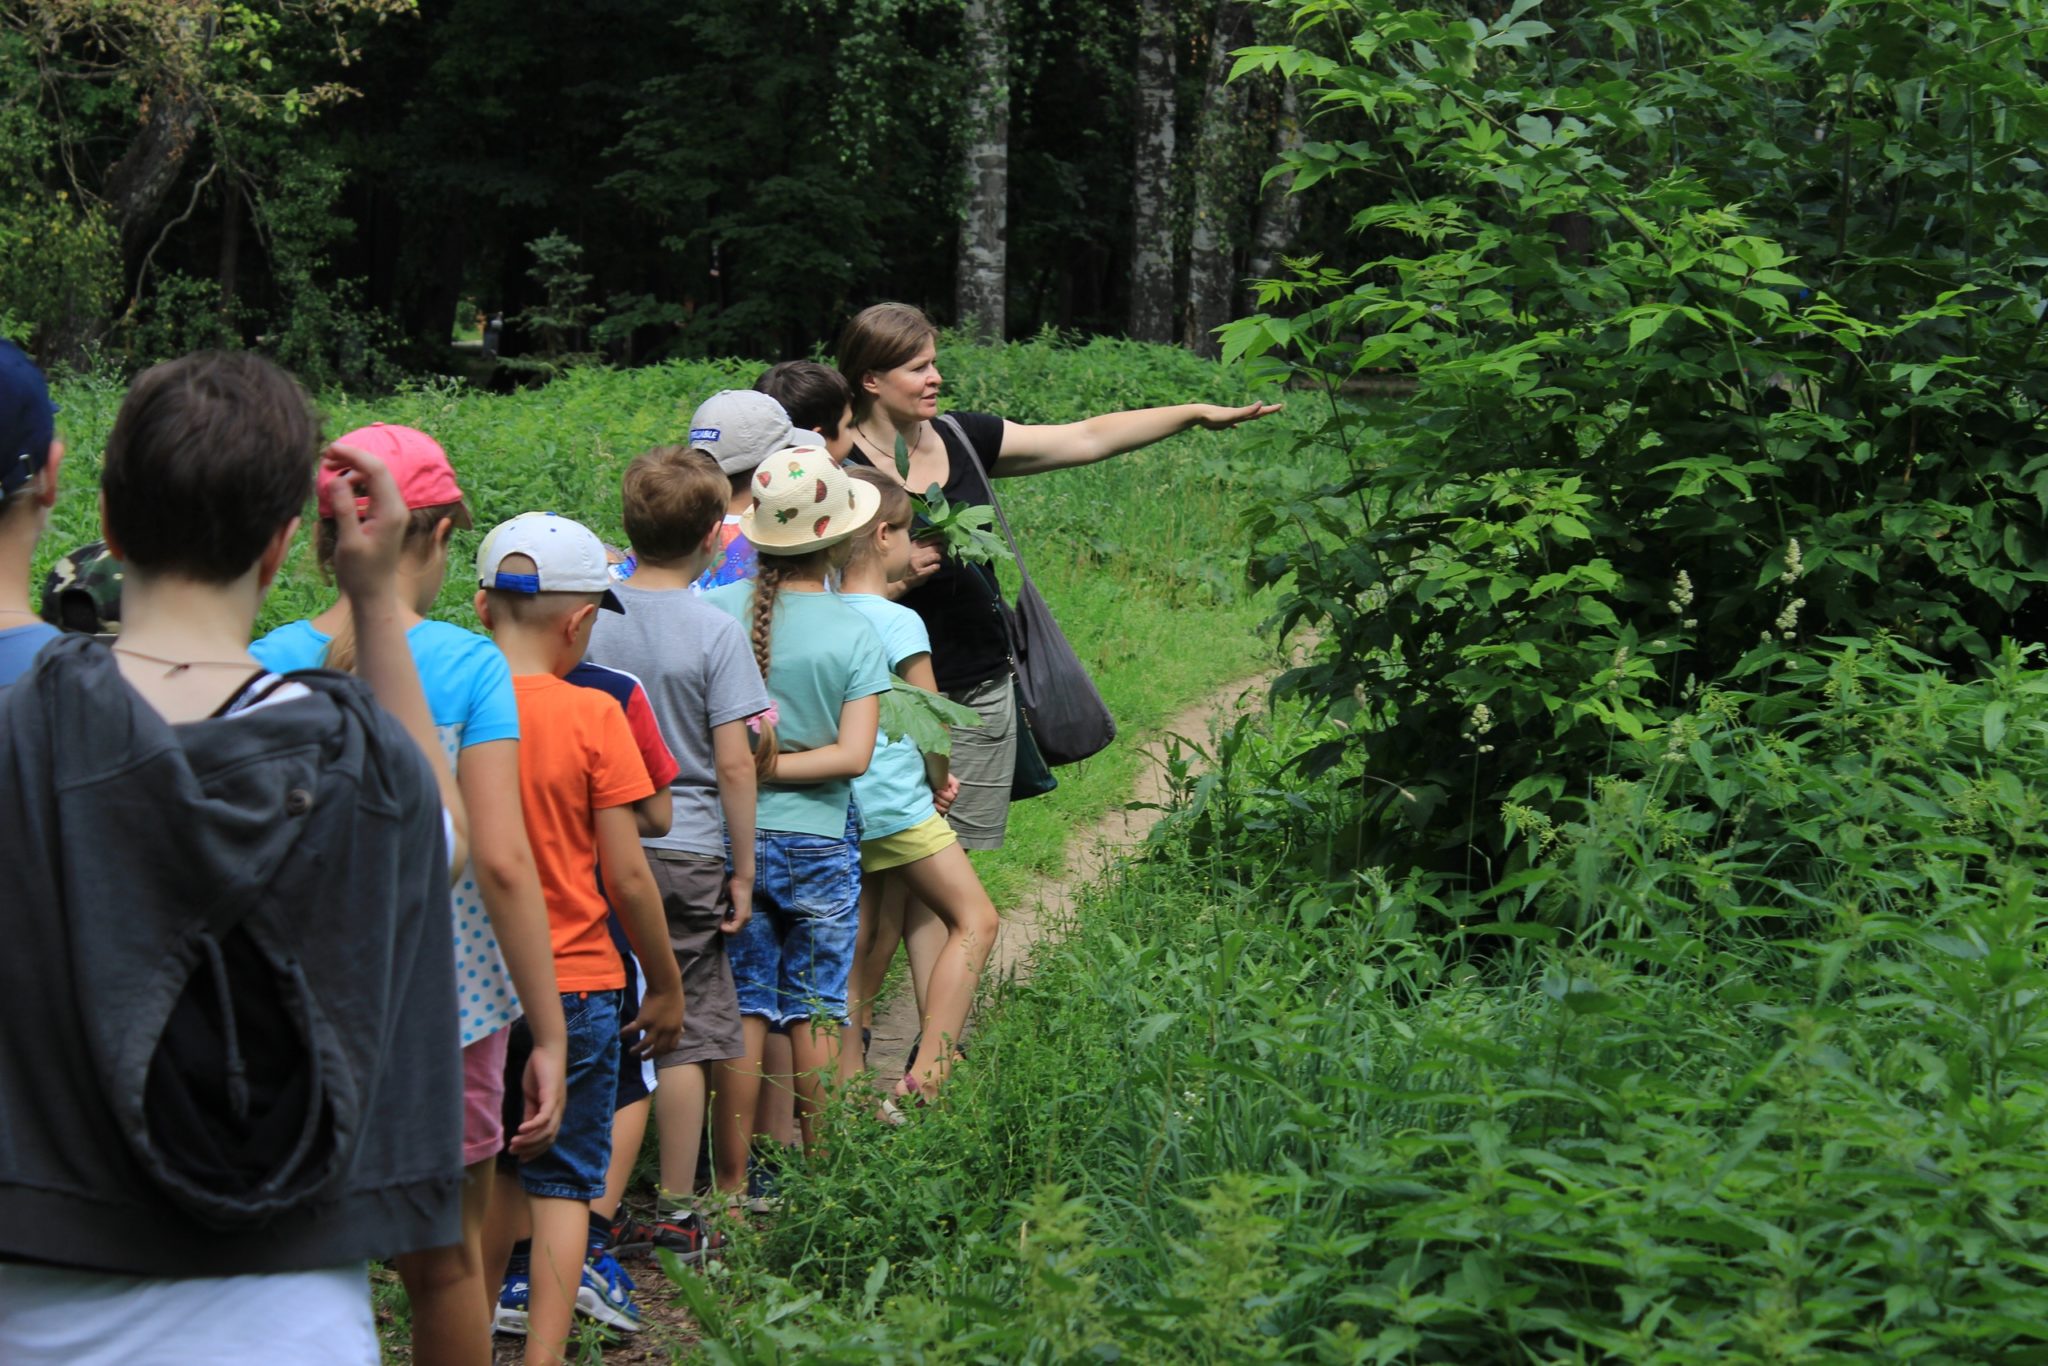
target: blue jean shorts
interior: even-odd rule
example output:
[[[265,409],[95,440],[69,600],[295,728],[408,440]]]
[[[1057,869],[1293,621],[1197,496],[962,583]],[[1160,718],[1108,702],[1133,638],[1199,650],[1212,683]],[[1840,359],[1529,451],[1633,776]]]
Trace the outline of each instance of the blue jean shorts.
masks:
[[[530,1196],[590,1201],[603,1196],[611,1157],[611,1137],[620,1062],[620,991],[565,992],[561,997],[567,1033],[567,1103],[556,1141],[546,1152],[517,1166],[523,1187]],[[526,1049],[514,1048],[508,1058],[507,1109],[521,1092],[526,1055],[530,1052],[530,1036]],[[515,1117],[508,1122],[508,1135],[519,1123]]]
[[[837,838],[779,831],[757,831],[753,917],[727,944],[741,1015],[765,1018],[773,1026],[824,1018],[847,1022],[847,990],[857,932],[860,877],[858,836],[850,826],[847,836]]]

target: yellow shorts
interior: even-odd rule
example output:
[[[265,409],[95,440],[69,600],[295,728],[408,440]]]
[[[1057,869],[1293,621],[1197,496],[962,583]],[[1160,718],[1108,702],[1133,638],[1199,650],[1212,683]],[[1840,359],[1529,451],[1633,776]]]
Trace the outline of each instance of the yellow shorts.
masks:
[[[935,814],[923,822],[893,834],[861,842],[861,864],[863,872],[876,872],[919,861],[957,843],[959,839],[944,817]]]

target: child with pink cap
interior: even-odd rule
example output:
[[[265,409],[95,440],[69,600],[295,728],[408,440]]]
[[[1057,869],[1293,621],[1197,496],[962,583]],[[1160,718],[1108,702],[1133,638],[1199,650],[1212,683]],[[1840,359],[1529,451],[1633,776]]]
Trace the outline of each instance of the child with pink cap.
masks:
[[[515,1154],[535,1155],[552,1144],[565,1106],[566,1038],[542,891],[520,804],[518,705],[506,659],[488,637],[426,617],[444,582],[451,531],[472,526],[471,515],[446,453],[430,435],[411,427],[378,423],[345,434],[335,444],[373,453],[389,468],[410,513],[399,570],[408,641],[437,733],[471,814],[471,862],[451,889],[464,1084],[462,1243],[396,1258],[410,1301],[416,1362],[488,1360],[492,1282],[482,1266],[482,1233],[495,1156],[505,1145],[502,1115],[508,1029],[523,1011],[535,1043],[524,1073],[524,1119],[509,1141]],[[353,669],[356,642],[346,597],[309,619],[282,625],[251,646],[256,659],[278,673],[311,668]],[[323,466],[317,482],[316,557],[331,576],[337,529],[332,506],[333,471]]]

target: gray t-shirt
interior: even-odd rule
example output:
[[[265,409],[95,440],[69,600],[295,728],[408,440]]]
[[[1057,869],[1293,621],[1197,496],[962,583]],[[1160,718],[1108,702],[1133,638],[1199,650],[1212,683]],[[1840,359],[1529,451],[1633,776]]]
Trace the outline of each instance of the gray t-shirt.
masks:
[[[613,586],[626,611],[599,613],[587,653],[591,661],[636,675],[646,690],[663,737],[681,768],[672,789],[674,818],[668,835],[644,841],[649,846],[709,856],[723,856],[723,825],[711,735],[713,728],[763,712],[771,705],[743,627],[733,617],[704,603],[693,590],[646,590],[621,581]]]

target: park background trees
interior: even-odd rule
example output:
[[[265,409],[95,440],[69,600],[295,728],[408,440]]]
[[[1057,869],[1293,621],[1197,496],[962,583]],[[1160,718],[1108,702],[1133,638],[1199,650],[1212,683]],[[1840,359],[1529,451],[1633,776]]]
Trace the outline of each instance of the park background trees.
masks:
[[[488,0],[178,0],[4,0],[0,29],[0,324],[49,361],[138,363],[200,343],[262,344],[315,380],[367,381],[406,369],[446,368],[449,337],[503,313],[508,354],[541,348],[529,311],[559,315],[563,280],[582,278],[584,328],[548,346],[629,364],[667,356],[799,353],[826,342],[847,312],[879,297],[905,298],[993,338],[1048,328],[1174,339],[1213,353],[1212,329],[1239,311],[1251,258],[1270,266],[1293,242],[1300,214],[1287,195],[1261,194],[1261,173],[1298,121],[1283,80],[1262,76],[1228,85],[1229,46],[1275,32],[1279,9],[1226,0],[726,0],[493,3]]]

